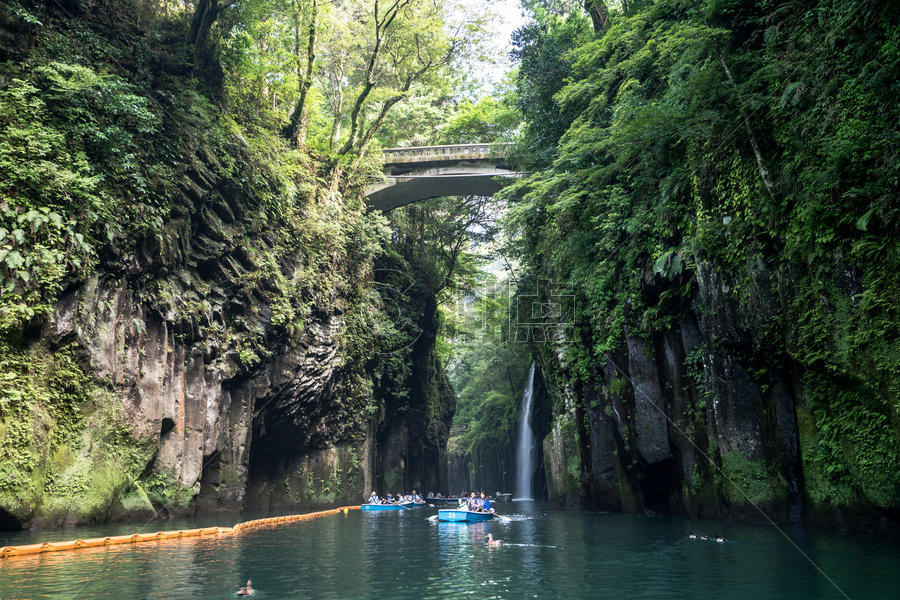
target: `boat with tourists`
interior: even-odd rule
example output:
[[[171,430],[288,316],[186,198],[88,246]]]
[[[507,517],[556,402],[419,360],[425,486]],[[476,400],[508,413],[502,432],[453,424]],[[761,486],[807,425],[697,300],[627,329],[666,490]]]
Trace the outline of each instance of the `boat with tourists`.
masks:
[[[409,510],[413,508],[414,503],[410,502],[405,503],[395,503],[391,504],[373,503],[362,504],[359,508],[363,511],[374,511],[397,510]]]
[[[392,493],[388,493],[384,498],[379,497],[373,489],[366,503],[361,505],[361,510],[366,511],[398,510],[410,509],[426,505],[423,499],[414,489],[410,495],[399,493],[395,497]]]
[[[461,522],[474,523],[492,520],[496,515],[492,512],[470,510],[466,508],[460,508],[456,509],[440,509],[438,512],[438,520],[446,522]]]

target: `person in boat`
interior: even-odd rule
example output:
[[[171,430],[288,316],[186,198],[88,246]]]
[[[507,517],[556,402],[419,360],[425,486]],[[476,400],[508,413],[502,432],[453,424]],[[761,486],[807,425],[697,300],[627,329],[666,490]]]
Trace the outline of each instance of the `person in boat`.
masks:
[[[241,587],[236,594],[238,596],[252,596],[255,592],[252,586],[252,581],[248,579],[246,586]]]
[[[477,497],[475,492],[473,491],[470,495],[467,506],[468,510],[473,511],[477,511],[480,503]]]
[[[382,501],[383,504],[392,504],[394,503],[394,499],[392,493],[389,492],[386,497]]]
[[[482,491],[481,494],[479,512],[491,512],[491,504],[489,499],[486,495],[484,491]]]
[[[380,499],[377,495],[375,491],[372,491],[367,501],[368,504],[378,504],[380,503]]]

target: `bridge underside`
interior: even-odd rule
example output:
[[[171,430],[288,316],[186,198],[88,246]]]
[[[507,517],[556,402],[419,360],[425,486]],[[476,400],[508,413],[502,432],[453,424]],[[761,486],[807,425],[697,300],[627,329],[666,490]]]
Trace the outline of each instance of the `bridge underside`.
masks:
[[[373,208],[386,212],[405,205],[443,196],[492,196],[520,174],[509,168],[503,157],[469,156],[462,158],[437,154],[424,157],[416,156],[404,158],[399,162],[386,162],[384,166],[386,181],[370,186],[366,192],[366,201]]]
[[[430,198],[446,196],[492,196],[510,182],[516,174],[508,172],[500,172],[471,174],[419,175],[392,176],[384,183],[372,187],[367,195],[367,203],[374,208],[386,212],[405,205],[423,201]]]

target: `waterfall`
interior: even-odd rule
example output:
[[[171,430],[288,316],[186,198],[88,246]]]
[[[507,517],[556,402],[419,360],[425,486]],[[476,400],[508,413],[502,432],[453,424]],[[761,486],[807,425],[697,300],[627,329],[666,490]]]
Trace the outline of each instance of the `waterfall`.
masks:
[[[534,470],[534,435],[530,423],[531,419],[535,368],[535,362],[531,363],[527,384],[523,394],[520,417],[518,443],[516,459],[516,484],[514,500],[533,500],[532,485],[532,478]]]

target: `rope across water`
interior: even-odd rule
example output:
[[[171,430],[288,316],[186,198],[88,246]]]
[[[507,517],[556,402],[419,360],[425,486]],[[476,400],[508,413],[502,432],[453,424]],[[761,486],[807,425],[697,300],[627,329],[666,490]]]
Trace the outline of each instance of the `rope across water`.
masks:
[[[57,552],[117,545],[159,541],[193,537],[234,535],[247,530],[309,520],[352,510],[359,510],[360,506],[356,505],[309,513],[257,519],[238,523],[230,527],[216,526],[184,530],[160,531],[153,533],[137,533],[129,535],[110,536],[59,542],[48,542],[25,545],[0,547],[0,558],[7,558],[53,552]]]

